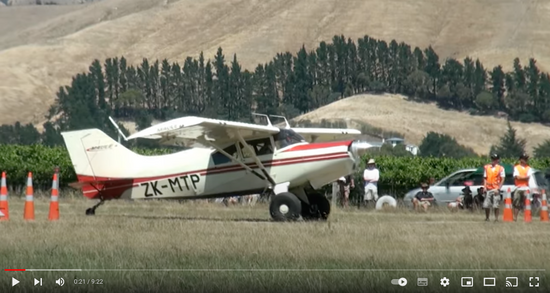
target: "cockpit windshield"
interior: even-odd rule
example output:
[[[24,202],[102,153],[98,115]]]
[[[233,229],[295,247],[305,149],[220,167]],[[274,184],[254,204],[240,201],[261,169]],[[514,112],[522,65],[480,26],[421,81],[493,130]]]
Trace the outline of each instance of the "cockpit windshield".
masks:
[[[306,142],[306,140],[300,135],[291,129],[280,129],[280,131],[278,134],[274,135],[274,139],[277,149],[279,149],[298,143]]]

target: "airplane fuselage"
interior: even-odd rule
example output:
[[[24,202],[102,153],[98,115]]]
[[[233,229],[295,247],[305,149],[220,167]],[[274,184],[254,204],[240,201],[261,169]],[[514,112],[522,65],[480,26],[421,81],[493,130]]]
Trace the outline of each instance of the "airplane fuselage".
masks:
[[[220,154],[211,149],[196,148],[173,154],[151,157],[141,157],[130,165],[102,170],[102,174],[113,173],[105,178],[94,178],[100,181],[122,178],[119,174],[124,174],[126,178],[131,178],[124,182],[119,181],[110,186],[106,185],[101,187],[101,193],[94,188],[87,188],[83,190],[85,196],[95,198],[101,195],[108,198],[143,199],[153,198],[160,199],[188,199],[236,196],[262,192],[266,187],[266,180],[261,178],[262,172],[253,157],[243,158],[243,152],[238,152],[242,157],[238,159],[252,170],[248,170],[237,162],[216,162],[215,157]],[[289,188],[309,184],[314,188],[318,188],[352,172],[354,168],[355,158],[348,150],[351,141],[320,143],[310,144],[306,143],[296,144],[279,150],[274,153],[257,156],[276,184],[290,182]],[[101,160],[101,156],[89,156],[93,159]],[[96,161],[96,166],[106,165]],[[81,181],[92,180],[80,177]]]
[[[267,192],[271,194],[269,208],[271,217],[277,221],[293,221],[301,218],[327,220],[330,213],[330,204],[325,195],[312,191],[353,172],[360,157],[370,145],[357,141],[331,141],[336,137],[361,134],[356,129],[291,128],[285,118],[286,128],[274,127],[270,122],[265,125],[189,116],[174,119],[154,125],[131,135],[127,138],[111,117],[112,123],[126,141],[133,139],[155,139],[162,145],[194,146],[190,149],[162,156],[144,156],[131,151],[98,129],[87,129],[61,132],[79,181],[70,185],[81,189],[85,197],[101,200],[86,211],[86,215],[94,215],[97,207],[109,199],[191,199],[235,196]],[[313,143],[309,143],[299,133],[307,135]],[[318,142],[323,140],[332,142]]]

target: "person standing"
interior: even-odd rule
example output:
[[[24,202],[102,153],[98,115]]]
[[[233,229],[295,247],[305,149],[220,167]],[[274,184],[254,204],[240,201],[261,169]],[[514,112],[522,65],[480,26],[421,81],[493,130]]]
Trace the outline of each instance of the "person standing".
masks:
[[[491,157],[492,162],[484,166],[484,178],[485,198],[483,203],[483,207],[486,212],[486,217],[485,221],[489,221],[491,208],[493,208],[495,217],[495,222],[498,221],[500,200],[500,191],[504,182],[505,176],[505,170],[503,166],[498,163],[500,159],[498,154],[492,154]]]
[[[355,187],[354,184],[354,180],[352,174],[338,178],[338,184],[342,202],[342,207],[347,208],[348,208],[349,204],[349,198],[351,189]]]
[[[379,171],[376,167],[374,159],[370,159],[367,163],[367,167],[364,171],[363,176],[365,186],[364,191],[365,189],[364,202],[365,206],[367,206],[369,201],[374,201],[374,205],[378,199],[378,195],[377,184],[379,180],[379,175],[380,177]]]
[[[514,166],[513,176],[514,178],[516,188],[513,195],[514,219],[516,221],[520,210],[523,210],[526,196],[526,192],[525,191],[529,190],[529,182],[532,175],[533,177],[533,172],[532,168],[528,165],[528,161],[529,157],[525,152],[519,157],[520,163]]]

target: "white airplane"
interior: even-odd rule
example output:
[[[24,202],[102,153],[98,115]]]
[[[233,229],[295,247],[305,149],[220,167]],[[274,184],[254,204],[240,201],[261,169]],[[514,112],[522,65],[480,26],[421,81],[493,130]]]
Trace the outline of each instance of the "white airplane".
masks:
[[[98,204],[86,210],[86,215],[94,215],[96,207],[111,199],[200,199],[239,196],[266,192],[271,195],[270,214],[275,221],[298,220],[327,219],[330,213],[330,204],[327,198],[314,190],[354,171],[363,152],[372,145],[360,141],[346,140],[327,142],[336,139],[348,139],[362,133],[354,129],[291,128],[286,118],[282,117],[287,125],[283,128],[273,126],[267,115],[254,114],[267,117],[267,125],[261,125],[196,117],[178,118],[155,125],[126,137],[112,118],[110,120],[124,139],[129,140],[140,138],[155,139],[164,145],[194,146],[189,149],[171,154],[155,156],[145,156],[134,153],[98,129],[92,129],[64,132],[62,134],[78,179],[72,186],[81,189],[85,197],[100,200]],[[308,137],[312,143],[307,142],[304,137]]]

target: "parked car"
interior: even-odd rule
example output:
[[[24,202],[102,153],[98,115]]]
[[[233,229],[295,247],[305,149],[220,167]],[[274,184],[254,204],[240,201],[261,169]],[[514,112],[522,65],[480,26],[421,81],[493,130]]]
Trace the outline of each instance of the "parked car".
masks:
[[[455,172],[446,177],[429,187],[429,191],[433,194],[437,205],[445,205],[450,202],[454,202],[462,193],[462,189],[466,186],[465,182],[472,181],[470,188],[475,195],[478,188],[483,186],[483,177],[484,171],[483,166],[479,168],[462,169]],[[542,171],[534,169],[534,175],[530,180],[531,193],[534,198],[540,198],[541,190],[548,188],[548,182],[545,177],[545,175]],[[515,189],[513,174],[513,165],[503,164],[505,168],[506,178],[502,187],[503,195],[509,187],[513,193]],[[407,206],[412,207],[412,199],[421,188],[415,188],[407,193],[404,198],[404,204]]]

